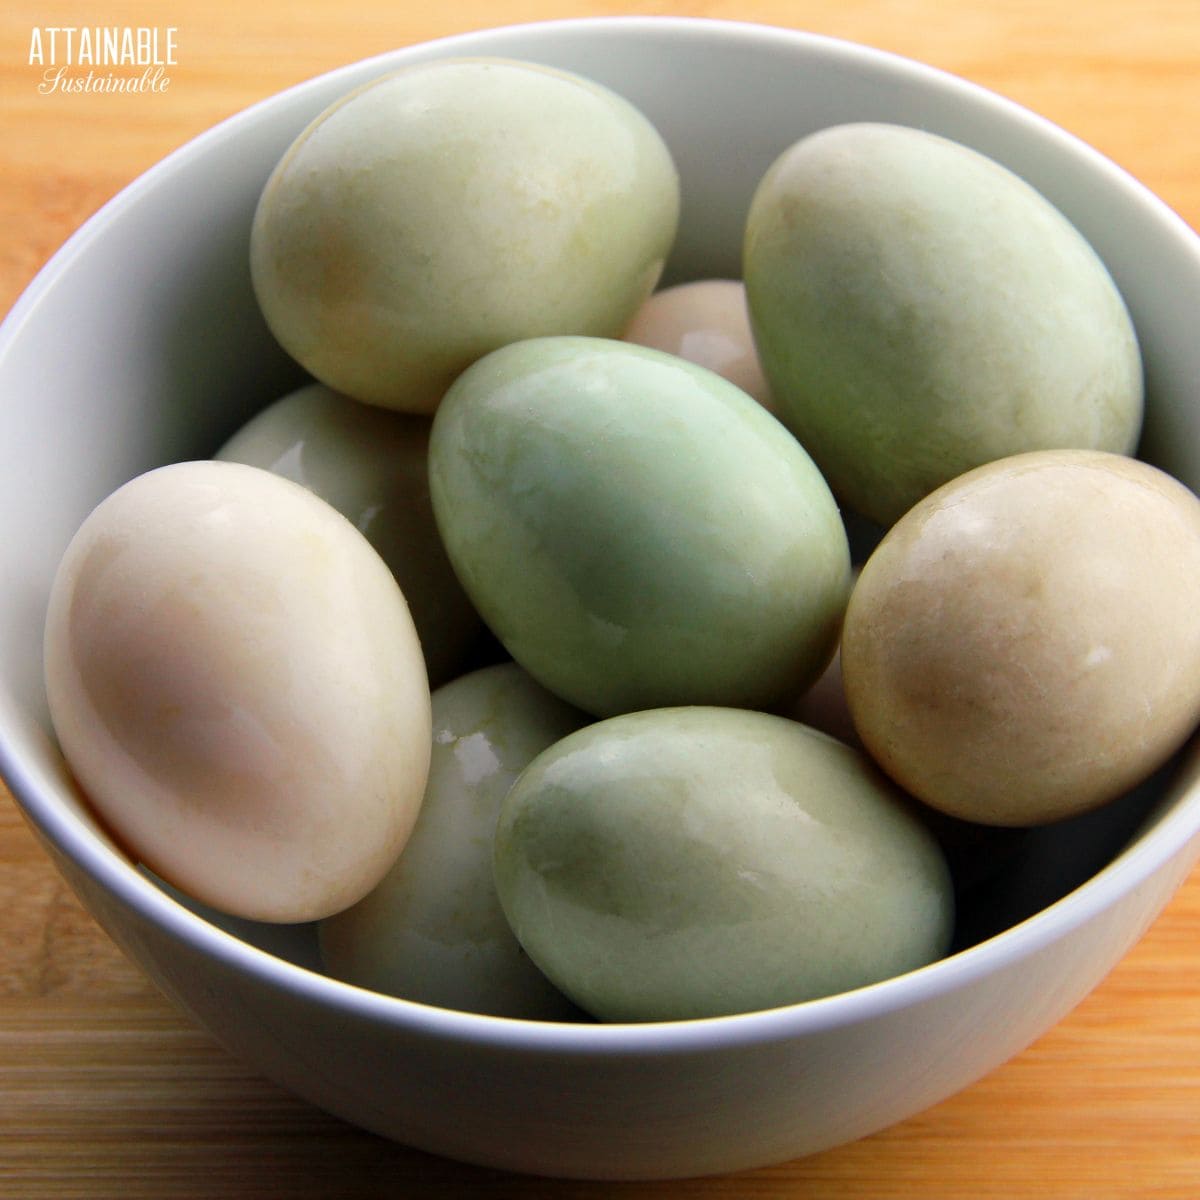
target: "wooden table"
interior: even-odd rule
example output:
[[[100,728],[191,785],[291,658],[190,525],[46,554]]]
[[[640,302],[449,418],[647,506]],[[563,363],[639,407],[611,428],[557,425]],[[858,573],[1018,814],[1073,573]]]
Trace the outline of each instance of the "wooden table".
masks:
[[[1138,947],[1075,1013],[1018,1058],[969,1090],[887,1132],[826,1154],[733,1177],[665,1184],[593,1185],[519,1179],[449,1163],[381,1141],[323,1115],[242,1067],[174,1010],[117,951],[68,893],[0,789],[0,1196],[13,1198],[414,1196],[633,1197],[1009,1197],[1200,1197],[1200,872],[1196,873]],[[1012,96],[1085,138],[1140,178],[1194,225],[1200,225],[1200,0],[748,0],[696,4],[514,0],[460,0],[439,10],[407,0],[221,2],[109,0],[99,18],[118,26],[176,26],[177,53],[166,91],[129,96],[38,94],[41,67],[28,63],[33,29],[89,21],[83,5],[8,0],[0,26],[0,311],[5,311],[61,241],[105,200],[171,149],[233,112],[292,83],[369,54],[447,33],[540,18],[632,12],[679,13],[767,22],[842,36],[926,60]]]

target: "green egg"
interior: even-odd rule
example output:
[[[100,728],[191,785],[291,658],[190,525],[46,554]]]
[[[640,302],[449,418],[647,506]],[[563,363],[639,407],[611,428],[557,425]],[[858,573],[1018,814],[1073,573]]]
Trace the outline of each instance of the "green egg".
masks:
[[[543,685],[588,712],[602,715],[674,704],[763,705],[816,679],[832,656],[848,593],[849,557],[845,531],[832,495],[810,458],[778,421],[741,390],[710,371],[662,352],[604,339],[562,337],[529,340],[498,350],[470,368],[453,386],[435,418],[430,446],[430,484],[435,516],[455,570],[480,613],[514,658]]]
[[[536,754],[585,723],[587,718],[537,685],[514,663],[502,663],[466,674],[434,691],[432,701],[432,757],[420,813],[407,846],[384,878],[362,901],[319,923],[319,938],[324,965],[333,976],[381,992],[453,1009],[529,1019],[573,1020],[580,1014],[538,971],[515,939],[499,905],[492,872],[493,835],[499,808],[513,781]]]
[[[759,184],[747,219],[744,248],[745,281],[756,343],[779,413],[818,462],[840,501],[886,526],[934,488],[972,467],[1027,449],[1076,448],[1132,453],[1140,433],[1143,403],[1141,359],[1131,318],[1105,265],[1075,227],[1037,191],[998,163],[953,141],[914,128],[866,123],[832,127],[800,140],[777,159]]]
[[[357,89],[320,115],[295,141],[268,179],[256,210],[250,247],[253,284],[266,320],[282,346],[315,377],[358,400],[411,412],[432,412],[455,375],[480,355],[518,338],[561,333],[617,335],[655,285],[673,241],[679,213],[679,182],[670,153],[652,124],[630,103],[598,84],[562,70],[505,59],[451,58],[411,65]]]
[[[936,840],[866,757],[832,738],[779,716],[733,709],[691,707],[628,713],[584,728],[541,752],[518,778],[502,807],[496,833],[494,868],[499,899],[517,937],[539,967],[585,1010],[605,1021],[677,1020],[732,1014],[810,1000],[868,985],[925,965],[947,952],[953,928],[953,896],[948,867]]]
[[[457,674],[480,631],[480,621],[452,570],[435,526],[429,495],[427,462],[430,420],[363,405],[316,382],[295,390],[266,407],[240,429],[217,451],[215,458],[261,467],[305,486],[347,517],[366,538],[392,571],[408,603],[419,637],[431,684],[434,688]]]

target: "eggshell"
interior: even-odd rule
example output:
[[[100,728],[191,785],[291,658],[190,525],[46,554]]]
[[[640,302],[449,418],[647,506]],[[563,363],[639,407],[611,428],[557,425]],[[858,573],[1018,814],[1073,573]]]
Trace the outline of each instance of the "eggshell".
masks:
[[[156,469],[125,484],[93,510],[70,543],[52,585],[45,632],[45,675],[50,712],[64,755],[97,812],[133,855],[158,875],[202,902],[240,917],[281,922],[314,920],[355,902],[382,877],[408,838],[424,788],[430,752],[430,700],[425,671],[412,619],[394,578],[366,540],[336,510],[305,489],[264,470],[228,462],[191,462]]]
[[[1134,328],[1116,285],[1094,250],[1060,212],[1022,179],[980,153],[926,131],[884,124],[837,125],[800,140],[777,158],[756,189],[746,223],[743,269],[754,334],[778,412],[814,457],[840,501],[885,526],[938,485],[977,465],[1014,453],[1045,448],[1085,448],[1132,453],[1140,431],[1143,401],[1141,361]]]
[[[745,391],[769,410],[773,409],[768,387],[760,366],[749,321],[744,286],[740,280],[710,279],[687,282],[655,292],[642,304],[622,336],[624,340],[678,356],[717,373]]]
[[[661,352],[606,339],[563,337],[523,341],[495,352],[460,376],[435,418],[430,450],[430,484],[435,516],[454,567],[481,615],[512,655],[543,685],[591,714],[609,715],[634,709],[684,703],[765,704],[816,679],[833,653],[848,588],[849,555],[844,528],[829,489],[805,452],[780,424],[742,391],[710,371]]]
[[[578,1020],[580,1013],[533,965],[513,935],[497,900],[492,871],[493,835],[499,808],[514,779],[536,754],[586,722],[588,717],[544,690],[514,663],[503,663],[464,675],[434,692],[432,762],[420,816],[405,850],[379,885],[355,906],[320,923],[320,947],[327,970],[338,978],[378,991],[448,1008],[528,1019]]]
[[[617,336],[656,284],[675,235],[679,209],[679,179],[664,141],[640,111],[608,89],[562,70],[502,59],[443,59],[412,65],[358,88],[317,118],[285,154],[263,189],[250,238],[252,278],[266,320],[282,345],[318,379],[362,401],[412,412],[432,412],[455,375],[481,355],[516,339],[562,332]]]
[[[643,1021],[699,1018],[774,1007],[854,989],[924,965],[946,952],[954,921],[950,876],[941,851],[901,796],[864,756],[827,736],[784,718],[742,710],[694,706],[626,714],[581,729],[540,754],[518,778],[502,807],[496,835],[495,865],[498,895],[515,932],[535,962],[583,1008],[604,1021]]]
[[[841,657],[846,696],[858,734],[875,759],[908,791],[952,816],[999,825],[1034,825],[1094,808],[1133,787],[1175,752],[1200,718],[1200,499],[1157,468],[1123,456],[1087,451],[1044,451],[1015,456],[971,471],[925,498],[888,533],[863,568],[846,612]]]
[[[482,624],[457,580],[438,535],[429,498],[427,460],[430,423],[428,419],[390,412],[355,401],[315,382],[278,399],[237,431],[216,453],[215,458],[262,467],[301,484],[331,504],[364,534],[395,575],[407,601],[418,633],[432,687],[441,684],[458,672]]]

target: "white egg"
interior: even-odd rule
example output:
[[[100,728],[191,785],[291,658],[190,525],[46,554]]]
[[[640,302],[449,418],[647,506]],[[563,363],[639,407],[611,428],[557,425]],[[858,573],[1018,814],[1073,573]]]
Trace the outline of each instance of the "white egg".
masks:
[[[769,388],[760,365],[751,330],[744,286],[739,280],[714,279],[693,281],[664,289],[651,295],[639,309],[623,334],[623,340],[675,355],[713,371],[736,385],[773,411]]]
[[[415,821],[429,765],[430,697],[420,647],[405,600],[392,575],[364,537],[335,509],[300,486],[256,467],[224,462],[190,462],[159,468],[126,483],[93,511],[69,545],[52,586],[45,635],[45,678],[52,719],[64,755],[97,812],[134,857],[177,888],[222,911],[258,920],[292,922],[316,919],[354,903],[382,877],[403,846]]]
[[[530,1019],[577,1020],[580,1013],[534,966],[511,932],[496,895],[492,865],[493,834],[500,805],[520,771],[541,751],[589,719],[538,685],[515,663],[503,663],[470,673],[438,689],[433,696],[433,744],[431,768],[421,814],[408,845],[382,882],[357,905],[322,922],[319,931],[324,966],[338,978],[378,991],[449,1008]]]

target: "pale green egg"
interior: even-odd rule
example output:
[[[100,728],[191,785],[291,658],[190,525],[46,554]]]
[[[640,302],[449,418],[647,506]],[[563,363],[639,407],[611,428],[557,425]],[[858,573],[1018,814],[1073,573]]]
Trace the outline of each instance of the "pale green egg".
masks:
[[[949,140],[917,129],[867,123],[832,127],[800,140],[777,159],[759,184],[746,222],[744,273],[755,338],[779,413],[817,461],[841,501],[886,526],[934,488],[974,466],[1025,450],[1070,447],[1132,453],[1140,432],[1144,394],[1140,355],[1131,319],[1106,267],[1075,227],[1034,188],[991,159]]]
[[[217,451],[215,458],[262,467],[307,487],[348,518],[379,553],[400,584],[416,626],[432,687],[443,683],[459,671],[482,625],[448,561],[435,525],[429,495],[427,460],[430,420],[388,411],[359,403],[316,382],[288,394],[258,413]]]
[[[632,104],[598,84],[564,71],[515,60],[474,58],[437,60],[408,67],[359,88],[317,117],[284,155],[263,190],[252,229],[251,264],[254,287],[267,322],[284,348],[318,379],[362,401],[411,412],[432,412],[454,376],[482,354],[519,338],[560,332],[617,336],[656,283],[674,239],[679,211],[679,179],[669,151],[655,128]]]
[[[450,1008],[503,1016],[550,1020],[578,1019],[579,1013],[541,974],[515,940],[497,900],[492,871],[493,834],[500,805],[519,772],[541,751],[588,719],[537,685],[516,664],[506,663],[475,671],[436,690],[432,698],[433,734],[430,772],[419,817],[406,848],[382,882],[358,904],[320,923],[319,936],[324,965],[336,977],[377,991]]]
[[[519,777],[502,806],[495,846],[496,886],[506,915],[529,954],[556,984],[590,1014],[607,1021],[673,1020],[717,1016],[806,1001],[868,985],[925,965],[947,952],[953,928],[953,892],[943,852],[906,802],[864,755],[825,735],[779,716],[733,709],[691,707],[628,713],[576,731],[539,755]]]
[[[806,453],[778,421],[740,389],[706,369],[655,350],[604,339],[561,337],[524,341],[493,353],[460,376],[435,417],[430,449],[430,483],[435,515],[454,567],[481,615],[516,660],[545,686],[587,711],[602,715],[673,704],[763,705],[818,678],[833,652],[848,592],[849,556],[844,527],[829,489]]]

